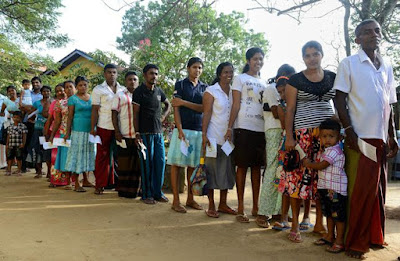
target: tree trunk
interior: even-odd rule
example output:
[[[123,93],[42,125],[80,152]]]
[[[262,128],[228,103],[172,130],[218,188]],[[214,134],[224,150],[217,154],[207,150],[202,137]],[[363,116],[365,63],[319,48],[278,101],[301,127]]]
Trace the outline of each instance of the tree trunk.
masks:
[[[350,14],[351,8],[350,4],[348,0],[341,0],[342,3],[345,9],[344,22],[344,34],[345,44],[346,56],[350,56],[351,54],[351,45],[350,41],[349,24]]]

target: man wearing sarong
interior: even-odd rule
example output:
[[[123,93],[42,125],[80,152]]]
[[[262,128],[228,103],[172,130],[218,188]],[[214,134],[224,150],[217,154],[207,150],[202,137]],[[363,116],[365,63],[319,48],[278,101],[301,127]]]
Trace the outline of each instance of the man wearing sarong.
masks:
[[[385,210],[384,206],[387,176],[387,158],[395,156],[398,150],[397,140],[395,136],[394,118],[391,104],[396,103],[396,92],[392,66],[380,56],[378,47],[382,36],[380,24],[374,20],[370,19],[360,23],[355,30],[356,38],[355,42],[362,46],[358,53],[344,59],[339,66],[334,86],[336,91],[335,104],[346,135],[345,149],[346,159],[346,172],[348,176],[348,220],[345,241],[346,254],[351,257],[362,259],[370,247],[384,247]],[[373,146],[370,153],[360,149],[359,142],[365,142]],[[376,161],[373,159],[376,153]]]
[[[116,189],[120,197],[135,198],[139,187],[140,173],[140,163],[137,150],[137,147],[135,143],[135,135],[132,98],[134,90],[138,87],[139,80],[135,72],[129,70],[125,75],[125,84],[126,90],[115,94],[112,103],[112,121],[115,133],[115,138],[117,142],[117,169],[118,179]]]
[[[113,64],[107,64],[104,68],[104,75],[105,81],[101,84],[96,86],[93,90],[91,95],[92,103],[91,126],[91,134],[100,136],[101,142],[97,144],[97,149],[94,174],[96,179],[95,188],[96,186],[95,194],[100,195],[102,194],[105,187],[111,188],[114,183],[114,171],[113,148],[115,147],[114,132],[114,127],[112,121],[111,110],[112,102],[114,95],[125,90],[125,87],[120,85],[117,81],[118,72],[117,71],[117,66]]]

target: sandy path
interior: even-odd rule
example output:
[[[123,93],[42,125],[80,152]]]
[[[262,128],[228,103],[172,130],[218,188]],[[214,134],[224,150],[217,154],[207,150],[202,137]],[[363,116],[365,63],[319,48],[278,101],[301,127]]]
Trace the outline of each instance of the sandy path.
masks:
[[[187,214],[178,214],[170,211],[170,204],[145,205],[137,199],[119,199],[114,191],[110,191],[101,196],[94,195],[92,188],[86,193],[77,193],[59,188],[54,189],[48,188],[45,179],[33,179],[33,174],[28,174],[23,177],[5,177],[0,170],[0,260],[185,260],[289,260],[352,260],[343,254],[335,255],[326,253],[322,247],[317,247],[311,244],[317,237],[311,233],[303,233],[304,243],[295,245],[287,240],[287,232],[277,232],[270,229],[259,229],[253,221],[249,224],[238,224],[233,216],[223,215],[218,219],[207,218],[203,211],[189,210]],[[400,220],[390,219],[387,223],[387,241],[390,245],[386,249],[373,251],[367,254],[368,260],[395,260],[400,253]],[[388,206],[400,209],[400,184],[390,184],[388,191]],[[236,207],[236,195],[234,191],[229,194],[228,200],[231,206]],[[251,194],[248,186],[246,193],[246,207],[249,214]],[[204,207],[207,203],[206,197],[197,199]]]

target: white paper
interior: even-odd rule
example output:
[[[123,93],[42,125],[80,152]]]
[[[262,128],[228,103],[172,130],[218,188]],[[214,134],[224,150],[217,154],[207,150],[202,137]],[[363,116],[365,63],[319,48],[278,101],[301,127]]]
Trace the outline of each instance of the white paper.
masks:
[[[303,150],[300,146],[299,144],[296,144],[295,148],[299,153],[300,159],[302,159],[306,157],[307,156]]]
[[[43,145],[46,141],[45,137],[44,136],[40,136],[39,139],[40,145]]]
[[[363,155],[364,155],[375,162],[377,162],[376,147],[375,147],[372,145],[359,138],[358,139],[358,145]]]
[[[229,141],[226,141],[222,146],[221,148],[228,157],[231,154],[235,147],[233,143]]]
[[[181,140],[180,147],[181,152],[186,156],[188,156],[189,152],[188,150],[189,146],[189,142],[185,140]]]
[[[97,136],[99,135],[93,136],[91,133],[89,136],[89,142],[97,144],[97,143],[102,144],[102,142],[100,136]]]
[[[140,153],[141,151],[143,158],[143,160],[146,160],[146,150],[145,152],[146,148],[145,145],[141,142],[139,142]]]
[[[71,146],[71,140],[66,140],[66,141],[62,138],[55,138],[54,137],[53,142],[52,144],[56,146],[60,146],[69,147]]]
[[[58,147],[50,142],[46,142],[44,143],[43,144],[43,148],[46,150],[56,148]]]
[[[39,111],[37,110],[33,111],[35,112],[30,113],[27,117],[27,119],[28,119],[39,113]]]
[[[207,145],[206,148],[206,157],[212,158],[216,158],[217,156],[217,146],[216,139],[210,138],[208,139],[211,145]]]
[[[126,142],[123,138],[121,142],[120,143],[117,139],[116,142],[116,144],[122,148],[127,148]]]

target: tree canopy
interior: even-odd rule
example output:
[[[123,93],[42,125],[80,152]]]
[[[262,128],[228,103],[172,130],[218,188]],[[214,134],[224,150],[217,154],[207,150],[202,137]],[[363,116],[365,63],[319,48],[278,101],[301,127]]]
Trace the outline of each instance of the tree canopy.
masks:
[[[162,0],[157,2],[149,2],[147,7],[137,2],[133,7],[126,11],[122,25],[122,36],[117,38],[118,48],[131,55],[131,67],[139,71],[148,62],[157,64],[160,68],[161,77],[160,82],[170,95],[173,89],[173,83],[186,75],[186,63],[190,57],[197,56],[203,60],[205,65],[201,79],[206,82],[210,82],[215,74],[215,70],[219,63],[227,61],[231,62],[237,69],[245,64],[244,54],[248,48],[256,46],[261,47],[267,54],[268,42],[262,33],[256,33],[252,30],[244,29],[247,21],[242,13],[234,12],[230,14],[218,13],[208,3],[199,3],[193,0],[177,1]]]
[[[26,42],[32,45],[44,42],[50,47],[59,47],[64,45],[69,38],[64,34],[58,34],[56,31],[59,13],[58,9],[62,7],[61,0],[2,0],[0,3],[0,34],[6,35],[11,41]]]
[[[393,61],[395,73],[400,77],[400,0],[389,0],[385,1],[377,0],[336,0],[337,6],[330,10],[326,10],[320,17],[327,15],[340,9],[344,10],[343,23],[343,30],[346,55],[349,56],[356,46],[352,40],[355,38],[354,29],[358,23],[366,19],[372,18],[378,21],[382,28],[383,37],[386,42],[382,51],[391,57]],[[287,15],[300,22],[312,8],[326,4],[328,0],[316,0],[284,1],[267,0],[263,2],[256,1],[261,9],[263,9],[270,13],[274,13],[278,15]],[[329,0],[332,4],[333,1]]]

